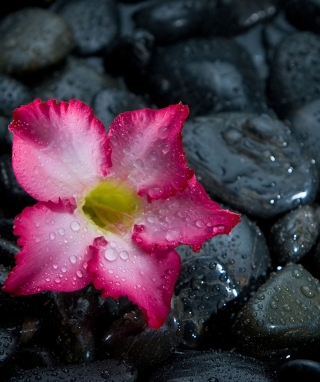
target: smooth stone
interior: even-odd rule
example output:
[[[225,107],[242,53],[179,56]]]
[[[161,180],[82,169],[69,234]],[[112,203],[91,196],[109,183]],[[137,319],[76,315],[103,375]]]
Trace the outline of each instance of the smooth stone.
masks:
[[[299,262],[310,250],[315,245],[320,232],[320,208],[318,205],[312,206],[306,205],[289,212],[278,220],[271,228],[269,242],[274,254],[277,265],[284,265],[290,262]]]
[[[282,40],[276,49],[271,62],[270,71],[270,75],[268,83],[268,96],[271,105],[280,117],[285,117],[289,112],[294,110],[303,104],[319,97],[320,89],[320,37],[310,32],[301,32],[290,35]]]
[[[43,102],[53,98],[59,101],[64,101],[68,102],[71,99],[76,99],[92,106],[94,96],[103,89],[108,88],[114,88],[118,86],[116,80],[109,76],[100,74],[85,64],[85,62],[80,59],[69,57],[65,66],[59,69],[32,90]]]
[[[280,367],[277,374],[279,378],[279,382],[286,382],[290,380],[292,381],[297,380],[305,380],[309,382],[320,382],[320,363],[311,360],[305,359],[298,359],[292,360],[287,362]]]
[[[13,267],[15,264],[14,255],[20,251],[20,247],[17,243],[17,237],[13,233],[13,228],[14,220],[1,217],[0,220],[0,263],[8,267]]]
[[[70,365],[66,366],[43,368],[39,368],[18,372],[16,376],[12,377],[8,382],[20,382],[21,380],[31,382],[36,382],[40,381],[51,382],[61,381],[68,382],[104,382],[108,380],[115,382],[134,382],[137,378],[137,371],[133,367],[121,360],[107,359],[106,360],[93,362],[88,364]]]
[[[210,256],[202,257],[204,256],[190,258],[182,263],[182,267],[175,286],[175,293],[180,298],[184,305],[183,318],[184,333],[182,343],[187,346],[193,348],[204,342],[209,333],[208,324],[209,320],[221,310],[222,311],[226,309],[229,303],[237,297],[239,293],[239,287],[233,277],[230,276],[224,264],[211,253]],[[211,324],[210,330],[215,330]]]
[[[191,116],[226,111],[237,111],[244,110],[252,112],[267,110],[261,91],[261,84],[251,59],[247,51],[235,42],[231,40],[219,38],[211,39],[193,39],[157,49],[151,59],[147,76],[147,85],[151,96],[159,107],[163,107],[181,102],[189,106]]]
[[[10,154],[5,154],[0,157],[0,195],[7,201],[1,204],[6,217],[11,218],[20,213],[25,207],[34,205],[37,201],[24,191],[16,179],[12,166],[12,159]]]
[[[199,181],[203,184],[207,191],[227,204],[248,214],[263,218],[269,218],[292,209],[301,204],[307,204],[314,201],[318,188],[318,179],[316,167],[314,161],[304,153],[298,142],[290,133],[290,129],[280,121],[265,114],[229,113],[221,113],[215,116],[199,117],[190,122],[186,122],[183,132],[183,141],[189,165],[194,168]]]
[[[31,91],[23,84],[19,81],[3,73],[0,73],[0,113],[7,117],[12,118],[12,112],[17,108],[21,106],[29,103],[33,101],[33,97]]]
[[[198,253],[193,253],[192,247],[186,246],[179,246],[177,250],[182,259],[182,264],[190,260],[195,260],[199,257],[213,257],[218,259],[225,267],[228,273],[235,281],[240,288],[240,293],[250,293],[257,289],[257,285],[265,280],[267,273],[271,267],[271,260],[268,247],[263,233],[257,225],[245,215],[241,213],[241,222],[234,227],[228,235],[222,235],[216,236],[206,241]]]
[[[286,16],[290,23],[294,25],[301,30],[313,31],[318,33],[320,30],[320,4],[319,0],[284,0],[284,7],[286,14]]]
[[[320,323],[319,319],[320,301],[320,282],[299,264],[289,264],[276,273],[272,273],[268,281],[262,286],[257,291],[239,313],[234,323],[233,330],[238,342],[237,351],[256,357],[289,355],[293,353],[303,353],[315,346],[319,345],[320,335]]]
[[[157,329],[153,329],[146,326],[143,314],[138,307],[136,307],[124,313],[123,316],[116,320],[107,331],[104,332],[102,342],[102,353],[126,360],[140,370],[151,368],[167,359],[176,349],[181,340],[183,332],[182,323],[182,317],[183,305],[179,298],[173,296],[171,303],[171,309],[166,320],[161,328]]]
[[[320,156],[319,152],[320,142],[320,97],[306,103],[300,107],[291,111],[287,116],[287,118],[290,122],[290,128],[294,134],[301,143],[310,153],[312,157],[316,162],[316,166],[318,170],[319,178],[320,176]]]
[[[145,108],[149,106],[145,99],[140,96],[134,94],[127,90],[123,89],[106,89],[101,91],[95,96],[93,104],[93,108],[95,112],[95,116],[103,123],[107,130],[113,121],[119,114],[130,111],[133,111]]]
[[[73,31],[75,40],[75,48],[78,53],[85,55],[90,55],[98,53],[107,48],[117,35],[119,31],[119,17],[116,2],[113,0],[74,0],[66,2],[62,8],[58,12],[70,25]]]
[[[0,21],[0,71],[10,74],[24,74],[48,67],[57,63],[67,56],[73,46],[73,33],[67,22],[61,17],[49,11],[38,8],[25,8],[8,15]]]
[[[15,333],[11,330],[0,328],[0,370],[4,363],[5,363],[11,358],[14,356],[18,348],[18,333]]]
[[[271,382],[275,380],[271,372],[263,363],[251,358],[245,357],[234,352],[225,352],[212,350],[204,352],[186,351],[172,357],[160,367],[154,371],[145,382],[192,382],[228,382],[232,381],[243,382]]]
[[[0,147],[3,153],[7,152],[11,152],[12,147],[12,143],[13,133],[11,133],[8,129],[8,127],[12,120],[11,117],[5,117],[0,115]]]

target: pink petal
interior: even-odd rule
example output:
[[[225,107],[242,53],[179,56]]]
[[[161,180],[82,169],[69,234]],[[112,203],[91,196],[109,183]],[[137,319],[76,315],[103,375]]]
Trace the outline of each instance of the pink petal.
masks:
[[[162,326],[170,309],[170,304],[175,282],[179,273],[181,262],[180,258],[176,251],[171,249],[163,251],[155,250],[151,254],[147,253],[132,240],[129,234],[123,237],[109,233],[106,237],[108,241],[97,239],[92,247],[92,258],[89,262],[88,271],[92,273],[92,277],[94,285],[97,289],[103,289],[102,296],[105,298],[111,296],[117,299],[120,295],[127,296],[132,301],[139,306],[142,311],[149,326],[156,329]]]
[[[14,119],[9,128],[14,133],[13,144],[13,167],[18,181],[25,190],[36,199],[42,201],[50,200],[57,202],[59,198],[68,199],[82,195],[85,189],[91,189],[100,177],[107,175],[107,168],[111,166],[110,157],[110,149],[103,124],[94,115],[90,108],[79,101],[71,100],[68,105],[65,101],[57,104],[55,100],[50,100],[45,103],[38,99],[27,106],[22,106],[13,112]]]
[[[183,150],[181,131],[185,120],[189,112],[188,107],[181,104],[157,110],[145,109],[121,114],[112,123],[109,130],[110,144],[112,151],[112,169],[114,176],[123,180],[128,178],[132,185],[136,187],[139,195],[147,195],[149,200],[153,199],[166,198],[185,188],[188,180],[193,174],[193,170],[186,167],[185,154]]]
[[[59,201],[58,204],[41,202],[32,207],[25,208],[21,214],[16,217],[14,228],[14,233],[19,236],[18,244],[22,246],[21,250],[16,256],[16,266],[10,274],[4,285],[3,290],[14,295],[34,294],[45,290],[64,291],[73,291],[82,288],[91,282],[91,278],[86,269],[89,258],[89,248],[97,234],[78,212],[77,210],[73,211],[70,203]]]
[[[201,247],[203,242],[216,235],[223,234],[228,234],[233,227],[240,221],[239,215],[226,210],[222,210],[217,203],[210,200],[203,188],[194,176],[189,182],[189,186],[182,192],[178,193],[164,201],[160,200],[155,200],[145,205],[145,211],[136,220],[136,224],[134,228],[133,238],[147,250],[152,250],[156,248],[164,249],[170,247],[175,247],[180,244],[192,245],[194,251],[198,251]]]

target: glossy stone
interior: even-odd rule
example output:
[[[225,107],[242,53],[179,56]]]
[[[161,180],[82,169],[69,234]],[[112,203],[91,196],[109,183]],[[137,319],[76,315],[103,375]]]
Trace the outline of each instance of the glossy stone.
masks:
[[[278,373],[279,378],[279,382],[286,382],[290,380],[306,380],[309,382],[318,382],[320,379],[320,363],[311,360],[305,359],[298,359],[289,361],[282,365],[279,370]]]
[[[148,90],[158,106],[163,107],[170,104],[181,102],[189,105],[191,116],[215,112],[245,110],[250,111],[266,109],[261,92],[261,85],[250,57],[243,48],[232,40],[215,38],[213,39],[193,39],[157,49],[151,60],[147,76]]]
[[[292,209],[299,205],[313,202],[318,188],[317,173],[314,162],[303,151],[286,126],[281,122],[265,114],[257,115],[242,113],[222,113],[216,116],[198,117],[192,122],[187,122],[183,132],[185,149],[189,165],[194,168],[199,180],[209,193],[237,209],[249,214],[264,218],[268,218]]]
[[[14,333],[10,330],[0,328],[0,369],[3,364],[13,357],[18,347],[18,332]]]
[[[294,264],[289,264],[280,271],[272,274],[267,282],[262,286],[258,290],[240,312],[234,324],[234,332],[238,340],[237,351],[253,356],[285,355],[300,352],[300,354],[318,344],[320,340],[320,323],[319,319],[320,301],[320,283],[313,276],[300,265]]]
[[[72,1],[64,2],[64,6],[59,11],[59,13],[70,25],[74,34],[75,40],[75,47],[77,52],[84,55],[91,55],[100,52],[104,49],[111,43],[118,33],[119,26],[118,13],[115,0],[74,0]]]
[[[216,351],[199,352],[187,351],[181,354],[178,354],[171,358],[160,368],[152,373],[146,382],[161,382],[165,381],[186,382],[229,382],[235,380],[238,382],[271,382],[275,380],[272,374],[264,364],[251,358],[245,357],[235,352],[231,353]]]
[[[0,70],[9,74],[22,74],[42,69],[57,63],[63,59],[70,51],[73,45],[73,34],[67,22],[62,18],[49,11],[38,8],[25,8],[8,15],[0,22]]]
[[[305,103],[319,97],[320,87],[320,37],[309,32],[291,34],[283,39],[275,51],[271,64],[269,81],[268,86],[268,95],[272,106],[282,118],[291,111]]]
[[[289,262],[299,262],[305,254],[309,252],[311,248],[315,245],[320,232],[320,209],[319,205],[311,206],[306,205],[290,212],[280,219],[271,227],[270,234],[270,241],[275,257],[276,264],[283,265],[287,264]]]
[[[17,239],[13,232],[13,226],[14,220],[12,219],[0,218],[0,263],[4,265],[9,267],[13,267],[15,263],[14,259],[14,255],[20,251],[20,247],[17,243]]]
[[[302,30],[307,30],[316,32],[320,32],[320,4],[319,0],[284,0],[284,7],[286,12],[286,16],[290,22],[297,27]]]

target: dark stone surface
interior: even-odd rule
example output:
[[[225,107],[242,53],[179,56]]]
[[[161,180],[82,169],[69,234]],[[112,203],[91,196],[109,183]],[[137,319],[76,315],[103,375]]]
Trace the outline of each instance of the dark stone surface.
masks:
[[[180,102],[189,105],[192,116],[201,114],[225,111],[236,111],[240,110],[253,111],[261,111],[265,109],[259,80],[253,64],[249,55],[241,46],[231,40],[215,38],[213,39],[193,39],[157,49],[151,60],[147,77],[148,88],[151,96],[160,107]]]
[[[284,0],[284,8],[286,12],[286,16],[290,22],[298,28],[302,30],[306,30],[310,31],[319,32],[320,30],[320,4],[319,0]]]
[[[171,358],[159,369],[152,373],[150,377],[145,380],[148,382],[161,382],[165,381],[186,382],[230,382],[230,380],[235,380],[238,382],[270,382],[274,381],[273,376],[264,364],[255,360],[236,353],[229,353],[216,351],[200,352],[192,352],[182,354],[178,354]]]
[[[290,380],[305,380],[309,382],[318,382],[320,379],[320,363],[311,360],[303,359],[299,359],[295,360],[289,361],[280,367],[278,372],[279,382],[286,382]]]
[[[289,264],[280,271],[272,274],[267,282],[262,286],[258,290],[240,312],[234,324],[234,332],[238,339],[237,350],[243,354],[247,354],[256,357],[275,355],[285,355],[297,352],[301,354],[312,346],[319,345],[320,337],[320,323],[319,319],[320,295],[319,281],[300,265],[294,264]]]
[[[18,332],[14,333],[13,331],[5,329],[0,328],[0,369],[1,371],[1,366],[11,358],[13,357],[18,347]]]
[[[73,31],[75,39],[75,48],[78,53],[85,55],[91,55],[100,52],[108,46],[113,40],[117,36],[119,28],[118,12],[115,0],[74,0],[72,1],[64,2],[64,6],[59,10],[59,14],[69,23]]]
[[[271,64],[270,71],[270,76],[268,84],[268,94],[271,105],[281,117],[285,116],[291,111],[305,103],[319,97],[320,89],[320,37],[310,32],[299,32],[284,38],[275,51]]]
[[[305,206],[300,206],[298,209],[291,211],[281,218],[271,227],[270,234],[270,244],[274,254],[276,265],[284,265],[290,262],[299,262],[310,250],[315,245],[320,232],[320,208],[318,205],[312,206],[307,205]]]
[[[67,22],[62,18],[46,10],[38,8],[25,8],[8,15],[0,22],[0,70],[10,74],[23,74],[36,71],[55,64],[63,59],[71,51],[73,44],[73,34]]]
[[[303,151],[286,126],[281,122],[265,114],[257,115],[242,113],[222,113],[216,116],[198,117],[193,121],[185,124],[184,133],[184,143],[189,165],[194,168],[198,177],[208,192],[221,199],[226,203],[248,214],[264,218],[268,218],[292,209],[301,204],[306,204],[313,201],[318,190],[317,171],[313,162]]]

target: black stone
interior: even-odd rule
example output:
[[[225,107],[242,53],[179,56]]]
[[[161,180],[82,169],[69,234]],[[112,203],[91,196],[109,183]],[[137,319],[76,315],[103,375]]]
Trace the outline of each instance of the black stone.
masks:
[[[20,247],[17,243],[17,237],[13,233],[13,224],[14,220],[12,219],[0,218],[0,263],[6,266],[13,267],[14,265],[14,255],[20,251]]]
[[[318,32],[320,31],[320,4],[319,0],[284,0],[284,8],[286,12],[286,16],[289,21],[299,29],[304,30]]]
[[[58,101],[63,100],[67,102],[71,99],[75,99],[80,100],[86,104],[92,105],[94,96],[103,89],[108,88],[113,88],[117,87],[117,81],[109,76],[100,74],[85,64],[85,62],[79,59],[73,57],[69,57],[66,65],[56,71],[48,78],[47,78],[40,84],[34,88],[34,94],[43,101],[46,101],[52,98]]]
[[[280,271],[272,274],[267,282],[262,286],[258,290],[240,312],[234,324],[234,331],[238,340],[237,350],[241,352],[255,357],[285,355],[301,352],[320,344],[320,323],[319,319],[320,295],[319,281],[300,265],[294,264],[289,264]]]
[[[108,129],[112,122],[119,114],[124,112],[137,110],[145,108],[149,106],[145,99],[140,96],[134,94],[124,89],[106,89],[101,91],[95,96],[93,106],[94,111],[96,116],[104,125],[108,132]]]
[[[306,380],[309,382],[318,382],[320,379],[320,363],[311,360],[305,359],[299,359],[295,360],[289,361],[282,365],[278,371],[279,382],[286,382],[290,380]]]
[[[271,64],[268,86],[268,94],[271,105],[275,110],[279,116],[284,117],[291,111],[299,107],[306,102],[319,98],[320,90],[320,37],[314,34],[307,32],[299,32],[284,38],[275,51]]]
[[[59,14],[68,21],[73,31],[75,39],[75,47],[77,52],[84,55],[91,55],[100,52],[107,47],[113,40],[117,36],[119,27],[118,12],[115,0],[74,0],[66,2],[64,6],[59,10]]]
[[[0,73],[0,113],[6,116],[11,118],[13,110],[21,106],[29,103],[33,101],[32,93],[28,88],[19,81],[3,73]]]
[[[63,59],[70,51],[73,45],[73,34],[67,22],[59,16],[49,11],[38,8],[25,8],[14,13],[8,15],[0,22],[0,70],[10,74],[23,74],[36,71],[47,67],[57,63]]]
[[[184,330],[183,343],[189,347],[195,347],[205,340],[204,336],[208,336],[208,320],[220,310],[225,310],[229,302],[235,299],[239,293],[239,287],[236,283],[233,277],[229,275],[225,266],[211,252],[210,256],[205,257],[201,256],[196,258],[194,257],[183,262],[179,276],[175,286],[175,292],[184,304],[183,320]]]
[[[8,381],[13,382],[17,382],[22,380],[30,382],[39,382],[37,381],[54,382],[58,381],[65,382],[104,382],[108,380],[116,382],[134,382],[137,377],[137,371],[131,366],[122,361],[118,360],[108,359],[109,360],[99,361],[92,363],[67,366],[44,368],[37,368],[17,373],[17,376],[13,377]]]
[[[238,382],[271,382],[275,380],[272,374],[264,364],[251,358],[245,357],[239,354],[215,351],[199,352],[189,351],[182,354],[178,354],[170,358],[163,366],[152,373],[150,377],[146,379],[146,382],[161,382],[165,381],[186,382],[229,382],[234,380]]]
[[[318,205],[314,206],[310,206],[301,206],[297,209],[290,212],[281,218],[271,227],[270,234],[270,242],[275,258],[276,265],[284,265],[290,262],[299,262],[310,250],[315,245],[320,232],[320,208]]]
[[[244,110],[251,111],[266,110],[261,93],[261,85],[250,57],[246,51],[239,45],[231,40],[216,38],[214,39],[194,39],[157,49],[151,60],[147,77],[148,87],[150,94],[157,104],[162,107],[180,102],[189,105],[191,114],[196,115],[215,112]]]
[[[18,346],[18,333],[14,333],[13,331],[5,329],[0,328],[0,370],[2,366],[2,365],[15,355]]]
[[[242,113],[222,113],[216,116],[198,117],[192,122],[186,123],[184,130],[184,145],[189,165],[194,168],[198,177],[208,192],[222,200],[229,205],[248,214],[264,218],[268,218],[292,209],[300,204],[307,204],[314,200],[318,189],[317,172],[314,162],[302,150],[299,144],[290,133],[289,129],[281,122],[265,114],[257,115]]]

